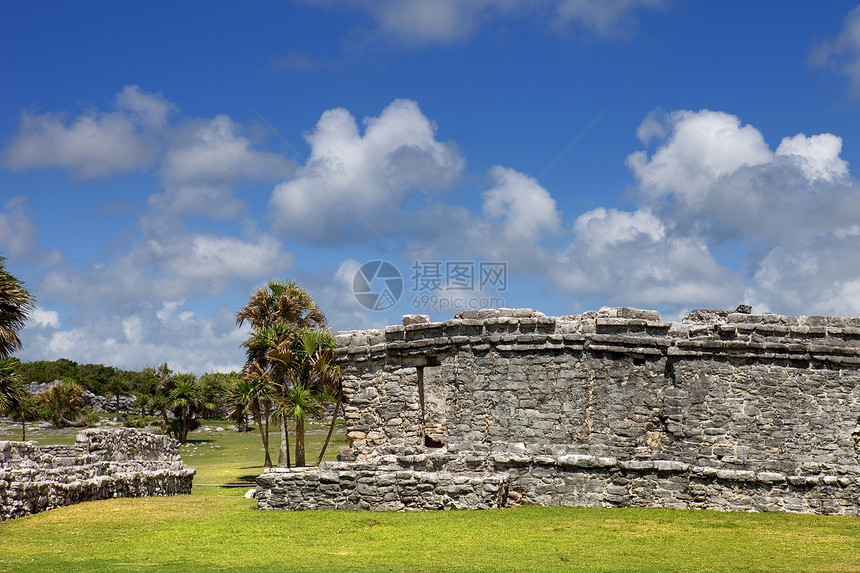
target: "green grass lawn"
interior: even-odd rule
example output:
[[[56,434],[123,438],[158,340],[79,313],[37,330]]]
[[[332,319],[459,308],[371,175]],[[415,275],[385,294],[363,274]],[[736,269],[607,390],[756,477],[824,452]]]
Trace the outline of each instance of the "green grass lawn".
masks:
[[[300,512],[257,511],[255,501],[241,497],[259,472],[263,456],[258,433],[238,434],[222,421],[223,431],[214,430],[216,422],[207,422],[208,430],[192,434],[192,441],[181,449],[186,463],[198,470],[192,495],[166,498],[119,499],[91,502],[0,523],[0,571],[28,572],[123,571],[587,571],[803,571],[860,572],[860,518],[778,514],[729,513],[640,509],[583,509],[523,507],[503,510],[384,513],[340,511]],[[310,434],[311,441],[318,444],[325,435]],[[277,436],[273,434],[272,455],[276,460]],[[331,446],[332,458],[344,441]],[[309,445],[309,460],[318,447]]]

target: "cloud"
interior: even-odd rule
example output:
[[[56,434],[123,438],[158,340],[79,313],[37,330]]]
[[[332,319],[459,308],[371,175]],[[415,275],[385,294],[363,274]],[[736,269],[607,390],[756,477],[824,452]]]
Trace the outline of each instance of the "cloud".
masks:
[[[584,28],[592,30],[601,35],[605,36],[614,34],[636,22],[634,13],[641,8],[657,9],[662,7],[667,3],[663,0],[561,0],[556,9],[556,14],[563,22],[574,22]]]
[[[173,142],[165,157],[161,175],[171,184],[249,181],[272,181],[289,175],[294,167],[279,154],[254,150],[250,139],[242,133],[243,128],[226,115],[220,114],[210,120],[196,120],[173,133]]]
[[[555,265],[547,270],[558,289],[579,301],[598,295],[610,304],[672,307],[676,310],[685,306],[701,306],[705,304],[726,307],[740,303],[743,290],[740,278],[718,264],[702,239],[675,233],[671,225],[646,209],[629,212],[601,207],[579,215],[573,226],[574,237],[565,249],[559,253]]]
[[[223,309],[206,318],[184,313],[161,320],[150,305],[131,305],[121,312],[82,313],[69,321],[74,323],[64,330],[58,326],[50,331],[30,325],[21,332],[24,348],[21,354],[22,360],[54,360],[61,357],[73,357],[77,362],[106,364],[137,370],[166,362],[175,371],[203,374],[207,372],[239,370],[244,362],[244,354],[241,344],[247,337],[247,328],[238,328],[235,323],[235,310]]]
[[[143,92],[136,86],[127,86],[116,98],[114,111],[104,112],[89,108],[70,121],[62,114],[51,113],[37,114],[30,111],[22,112],[18,133],[3,153],[3,165],[17,171],[47,167],[58,167],[70,170],[75,177],[86,179],[101,178],[120,173],[144,169],[153,164],[159,151],[158,130],[162,128],[173,106],[164,100],[160,94]]]
[[[827,133],[808,137],[803,134],[783,138],[775,155],[785,157],[792,161],[802,170],[808,181],[822,180],[826,182],[834,182],[845,179],[849,173],[847,162],[840,158],[842,147],[842,139],[831,134]]]
[[[19,171],[49,167],[68,169],[75,178],[88,179],[104,178],[128,172],[146,170],[158,164],[165,193],[150,200],[160,211],[159,216],[204,215],[226,218],[234,217],[243,203],[232,197],[230,186],[240,183],[274,182],[290,175],[296,166],[281,154],[259,150],[246,128],[226,115],[220,114],[211,119],[185,118],[173,125],[169,122],[178,109],[159,93],[146,92],[131,84],[117,94],[112,109],[107,111],[90,108],[71,118],[59,113],[38,114],[28,110],[23,111],[17,135],[2,153],[3,166]]]
[[[432,253],[425,249],[423,257],[438,256],[443,249],[462,257],[506,262],[519,272],[541,272],[552,262],[552,255],[549,243],[562,234],[562,218],[554,198],[536,179],[513,169],[502,166],[493,166],[489,172],[490,188],[482,192],[481,213],[437,209],[440,215],[437,219],[450,221],[448,225],[439,225],[433,242],[441,246]]]
[[[140,317],[136,316],[126,317],[121,321],[122,331],[127,341],[133,344],[140,344],[143,332],[143,325]]]
[[[322,236],[334,243],[372,236],[352,210],[369,214],[363,218],[389,240],[398,234],[398,256],[410,260],[460,259],[507,262],[513,276],[533,276],[575,307],[591,300],[662,308],[672,313],[703,306],[732,308],[743,302],[754,301],[762,308],[781,308],[791,303],[790,297],[779,298],[763,277],[788,274],[777,253],[795,241],[814,240],[824,251],[838,236],[847,237],[860,215],[860,194],[841,155],[842,139],[832,134],[784,136],[774,151],[756,128],[727,113],[707,110],[649,114],[638,132],[647,149],[632,153],[626,162],[638,183],[631,197],[638,203],[631,211],[601,207],[577,215],[566,225],[553,195],[533,177],[502,165],[491,168],[478,212],[446,203],[444,194],[413,192],[420,187],[452,188],[462,167],[460,156],[445,156],[454,146],[436,141],[434,127],[413,102],[397,101],[376,118],[366,120],[364,134],[347,110],[329,110],[307,137],[312,149],[311,158],[295,179],[277,186],[271,204],[285,230],[312,242]],[[366,324],[369,318],[346,293],[357,262],[349,259],[336,273],[332,285],[340,284],[340,295],[328,297],[340,316]],[[747,271],[721,263],[713,252],[726,243],[738,244],[747,257]],[[815,272],[852,293],[852,270],[838,276],[825,269]],[[312,221],[328,233],[317,236],[306,221]],[[341,198],[326,185],[350,191]],[[424,218],[436,222],[432,229],[421,225]],[[817,283],[818,291],[830,292]]]
[[[400,1],[360,2],[364,7],[371,12],[382,33],[392,37],[401,43],[421,45],[436,43],[447,44],[468,36],[475,28],[482,16],[495,3],[482,1],[474,2],[460,2],[456,0],[440,0],[432,3],[420,0],[398,0]]]
[[[195,234],[178,248],[176,244],[159,245],[153,249],[159,255],[165,255],[166,264],[174,276],[192,279],[207,279],[232,277],[253,278],[264,276],[276,270],[283,271],[293,266],[295,262],[294,256],[284,252],[280,241],[268,236],[259,237],[253,242],[233,237]]]
[[[32,219],[27,200],[25,196],[18,196],[6,201],[0,214],[0,253],[12,257],[24,257],[32,251],[36,243],[36,227]]]
[[[598,252],[611,248],[620,243],[637,241],[640,237],[651,242],[658,242],[666,236],[666,229],[664,224],[648,210],[638,210],[633,213],[600,207],[591,211],[584,213],[577,218],[574,224],[574,231],[579,238]]]
[[[30,323],[34,326],[41,328],[51,328],[56,329],[60,328],[59,312],[51,310],[46,310],[38,306],[36,306],[30,314]]]
[[[310,157],[294,178],[276,186],[271,199],[273,226],[278,231],[307,241],[321,243],[348,238],[362,238],[401,233],[412,226],[404,211],[404,204],[424,193],[451,186],[461,173],[464,163],[454,145],[436,140],[436,127],[420,110],[415,102],[403,99],[392,102],[378,117],[365,119],[363,135],[353,117],[346,109],[332,109],[323,113],[315,128],[306,138],[311,147]]]
[[[241,234],[233,221],[250,207],[236,196],[233,185],[266,182],[273,183],[295,171],[291,162],[281,155],[261,151],[252,131],[223,114],[207,120],[183,117],[174,122],[176,108],[159,94],[145,92],[136,86],[127,86],[118,94],[110,110],[88,109],[69,119],[59,114],[25,112],[17,135],[3,153],[3,159],[11,168],[63,167],[79,178],[104,177],[160,165],[146,173],[164,189],[150,195],[137,225],[103,251],[103,259],[66,261],[61,252],[36,249],[36,229],[23,196],[7,201],[0,213],[0,248],[4,254],[26,257],[42,264],[40,283],[28,285],[43,304],[65,311],[36,309],[26,331],[29,337],[24,356],[32,359],[68,357],[81,360],[141,367],[168,360],[200,372],[236,366],[225,349],[242,356],[233,316],[213,318],[200,309],[235,289],[248,290],[261,281],[288,272],[296,263],[279,238],[256,231],[254,220],[240,221]],[[200,348],[198,340],[206,340],[207,348]],[[187,300],[193,308],[182,308]]]
[[[792,238],[769,251],[756,266],[753,285],[755,296],[764,301],[771,307],[785,313],[860,316],[860,259],[856,256],[860,249],[860,228],[854,225],[813,234],[805,233]]]
[[[116,96],[116,107],[129,113],[132,118],[136,118],[139,125],[149,129],[156,129],[164,127],[167,123],[169,115],[177,110],[175,105],[165,100],[161,93],[149,93],[142,91],[138,85],[128,85]]]
[[[188,215],[209,217],[222,220],[230,220],[238,216],[245,207],[245,202],[235,197],[233,191],[228,187],[220,185],[204,184],[184,184],[171,186],[163,193],[151,194],[148,199],[148,205],[151,211],[145,215],[148,224],[154,225],[165,224],[165,220]]]
[[[178,301],[167,301],[163,302],[161,311],[156,312],[156,317],[161,323],[166,323],[174,311],[186,303],[183,299]]]
[[[503,221],[504,232],[512,236],[513,240],[533,242],[546,234],[555,234],[560,230],[561,218],[556,209],[556,203],[548,191],[541,186],[535,179],[509,168],[494,165],[490,172],[495,184],[491,189],[483,193],[483,213],[486,219],[492,221]]]
[[[474,0],[469,1],[453,0],[357,0],[341,2],[305,0],[307,4],[326,6],[347,4],[359,6],[368,12],[376,23],[377,33],[404,45],[413,46],[425,46],[435,44],[448,45],[465,40],[475,33],[481,26],[529,17],[535,17],[546,22],[548,26],[558,29],[570,25],[604,36],[615,34],[635,23],[635,14],[638,10],[659,8],[667,3],[663,0]]]
[[[258,280],[284,272],[296,264],[293,255],[284,251],[281,242],[269,236],[261,236],[246,240],[235,237],[195,233],[187,233],[179,235],[148,236],[132,245],[129,250],[119,253],[108,264],[90,263],[83,266],[66,265],[49,271],[40,285],[40,292],[77,304],[95,308],[103,305],[148,304],[187,299],[191,297],[202,298],[220,296],[232,283]]]
[[[670,194],[681,203],[695,207],[701,204],[707,195],[709,186],[716,178],[733,172],[745,165],[756,165],[772,161],[772,154],[759,131],[748,125],[742,126],[738,117],[724,113],[705,110],[699,112],[677,111],[663,117],[661,130],[654,126],[655,118],[650,114],[639,130],[640,140],[646,132],[649,139],[661,132],[668,134],[664,143],[649,157],[645,151],[635,152],[628,157],[627,164],[637,179],[640,188],[651,200]]]
[[[315,301],[325,312],[329,327],[336,331],[352,328],[383,328],[388,325],[400,322],[402,312],[396,306],[385,312],[369,311],[358,302],[353,291],[353,281],[357,271],[365,261],[360,262],[353,259],[346,259],[339,262],[335,270],[326,269],[313,273],[305,271],[296,273],[295,277],[312,295]]]
[[[638,151],[628,156],[627,163],[638,183],[637,191],[642,201],[661,216],[692,232],[703,233],[712,239],[777,241],[802,229],[829,229],[851,223],[860,217],[860,193],[850,177],[847,164],[841,157],[842,139],[829,133],[809,136],[799,134],[783,138],[775,152],[771,150],[758,130],[750,125],[743,125],[738,117],[721,112],[703,110],[698,112],[678,111],[663,116],[659,128],[654,126],[654,116],[648,116],[645,123],[646,141],[657,137],[658,147],[649,155],[647,151]]]
[[[809,62],[812,66],[830,68],[849,77],[854,95],[860,95],[860,5],[849,12],[843,21],[842,27],[836,37],[825,40],[813,46],[809,54]]]
[[[147,224],[165,225],[175,218],[188,215],[209,217],[221,220],[235,219],[245,208],[246,203],[234,195],[233,185],[260,182],[275,182],[292,174],[297,166],[280,154],[255,149],[255,143],[246,132],[246,128],[221,113],[211,119],[197,119],[186,122],[171,131],[169,146],[164,156],[160,172],[164,192],[150,195],[148,202],[151,211],[147,217]]]
[[[703,261],[710,259],[707,251],[726,242],[746,251],[746,275],[741,286],[736,280],[725,280],[732,273],[713,264],[712,285],[718,284],[720,274],[733,294],[743,285],[744,297],[762,310],[796,314],[860,314],[860,263],[856,255],[860,246],[860,188],[850,174],[847,162],[841,158],[842,138],[829,133],[808,136],[803,133],[784,137],[773,152],[757,129],[726,113],[705,110],[698,112],[678,111],[658,117],[650,115],[639,129],[643,144],[657,138],[657,147],[650,155],[644,150],[629,155],[627,163],[636,178],[641,209],[646,209],[663,224],[665,240],[677,246],[677,240],[701,244]],[[601,235],[600,227],[587,229],[591,241]],[[677,280],[697,275],[695,271],[684,270]],[[582,234],[582,220],[592,220],[585,214],[577,222],[576,229]],[[625,235],[615,227],[608,233],[612,238]],[[626,260],[615,252],[613,262]],[[643,259],[647,260],[648,248],[642,248]],[[708,273],[700,275],[707,281]]]

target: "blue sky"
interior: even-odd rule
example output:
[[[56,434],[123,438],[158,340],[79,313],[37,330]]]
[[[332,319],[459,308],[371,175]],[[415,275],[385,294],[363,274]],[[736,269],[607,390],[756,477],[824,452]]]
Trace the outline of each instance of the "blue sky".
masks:
[[[677,0],[438,0],[260,0],[252,2],[116,3],[0,2],[0,253],[37,298],[38,307],[23,334],[22,360],[61,358],[139,368],[167,361],[174,369],[199,373],[240,368],[246,331],[235,326],[235,314],[253,290],[272,278],[294,278],[312,293],[336,330],[399,324],[401,314],[422,313],[443,321],[459,309],[486,304],[535,308],[557,316],[612,305],[659,309],[664,319],[679,319],[692,308],[729,308],[750,303],[756,312],[860,316],[860,129],[860,8],[849,2],[697,2]],[[396,304],[368,310],[354,294],[355,276],[364,263],[385,260],[398,269],[403,281]],[[503,269],[504,281],[481,280],[481,269]],[[371,295],[397,284],[369,276]]]

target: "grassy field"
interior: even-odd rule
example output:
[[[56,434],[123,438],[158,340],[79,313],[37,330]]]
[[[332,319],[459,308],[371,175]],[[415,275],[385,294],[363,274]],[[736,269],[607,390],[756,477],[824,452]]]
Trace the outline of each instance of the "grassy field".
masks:
[[[208,430],[192,434],[192,441],[182,448],[184,461],[198,470],[192,495],[167,498],[115,499],[62,508],[0,524],[0,571],[185,571],[604,571],[805,571],[860,572],[860,518],[797,515],[631,509],[577,509],[522,507],[508,510],[387,513],[349,512],[260,512],[254,501],[242,497],[260,470],[262,453],[258,434],[238,434],[222,422],[223,432],[208,422]],[[332,449],[332,457],[343,444],[343,437]],[[323,435],[311,434],[311,441],[318,444]],[[45,444],[51,436],[37,438]]]

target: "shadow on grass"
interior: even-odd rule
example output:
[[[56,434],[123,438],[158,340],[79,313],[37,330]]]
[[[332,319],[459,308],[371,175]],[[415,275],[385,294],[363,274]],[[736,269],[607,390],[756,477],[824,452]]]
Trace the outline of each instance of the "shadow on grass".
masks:
[[[192,443],[196,444],[201,443],[211,443],[215,441],[214,439],[194,438],[190,438],[186,440],[186,443]]]
[[[218,487],[223,488],[243,488],[254,487],[256,484],[256,479],[258,476],[258,474],[248,474],[239,476],[233,481],[223,484]]]

